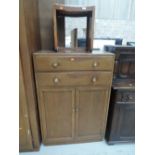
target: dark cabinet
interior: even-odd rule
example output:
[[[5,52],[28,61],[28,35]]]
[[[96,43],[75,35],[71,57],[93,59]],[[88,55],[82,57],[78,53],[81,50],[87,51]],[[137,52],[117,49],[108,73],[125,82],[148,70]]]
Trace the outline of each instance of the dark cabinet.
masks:
[[[112,90],[112,96],[110,106],[109,112],[108,123],[107,129],[106,138],[109,144],[120,142],[134,142],[135,134],[135,111],[134,94],[134,90]]]
[[[110,100],[108,119],[106,133],[106,139],[109,144],[117,143],[122,142],[134,142],[135,136],[135,89],[134,85],[135,77],[135,47],[127,46],[109,46],[109,47],[105,49],[108,49],[116,55],[115,60],[114,70],[114,74],[112,86],[112,90]]]

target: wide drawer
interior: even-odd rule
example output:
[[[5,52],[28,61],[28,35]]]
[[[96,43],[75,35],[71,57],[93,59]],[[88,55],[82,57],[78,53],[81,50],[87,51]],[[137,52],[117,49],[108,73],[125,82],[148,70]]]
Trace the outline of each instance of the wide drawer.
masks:
[[[36,77],[37,85],[42,86],[72,86],[93,85],[101,85],[110,86],[111,84],[112,76],[112,72],[102,72],[98,71],[92,72],[86,71],[88,72],[64,72],[58,73],[60,72],[54,73],[36,73]]]
[[[35,71],[66,71],[73,71],[80,70],[78,71],[89,70],[102,70],[109,71],[113,70],[114,62],[114,56],[112,55],[108,55],[102,56],[104,55],[98,56],[85,56],[87,55],[82,56],[76,55],[72,56],[64,55],[60,55],[44,54],[36,54],[38,55],[34,55],[33,60],[34,58],[34,65]]]

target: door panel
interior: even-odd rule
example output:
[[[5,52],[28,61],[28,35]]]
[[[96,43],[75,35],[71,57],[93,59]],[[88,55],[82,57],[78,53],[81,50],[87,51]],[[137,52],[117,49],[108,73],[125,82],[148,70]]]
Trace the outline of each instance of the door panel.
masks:
[[[111,140],[113,141],[117,140],[115,141],[133,141],[135,136],[135,104],[116,104],[115,107],[113,118],[112,129],[111,136]]]
[[[29,120],[28,115],[27,105],[26,94],[24,84],[24,82],[21,63],[20,62],[19,69],[20,69],[19,72],[19,87],[20,85],[19,90],[19,147],[20,151],[25,150],[29,150],[33,149],[32,140],[32,136],[31,136]]]
[[[82,88],[77,88],[76,95],[76,139],[79,140],[93,140],[102,139],[105,131],[106,118],[108,102],[108,89],[107,89],[100,87],[80,87]]]
[[[68,141],[68,142],[73,140],[74,134],[74,93],[75,93],[74,89],[68,88],[51,88],[47,89],[41,89],[40,95],[41,99],[40,105],[41,119],[42,132],[43,136],[43,140],[45,144],[52,143],[60,143]]]

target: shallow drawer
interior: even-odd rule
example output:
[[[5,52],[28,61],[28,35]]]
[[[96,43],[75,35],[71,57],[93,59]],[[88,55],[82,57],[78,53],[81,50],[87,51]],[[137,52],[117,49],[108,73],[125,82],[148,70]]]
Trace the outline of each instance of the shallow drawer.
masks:
[[[61,55],[49,54],[39,54],[35,55],[35,53],[33,59],[34,59],[34,63],[35,71],[63,71],[68,70],[66,71],[87,70],[102,70],[109,71],[113,70],[114,62],[114,56],[110,55],[102,56],[104,55],[98,56],[80,56],[76,55],[72,56]]]
[[[116,91],[115,96],[115,102],[135,102],[135,91],[124,91],[126,90],[122,91],[124,90],[118,90],[120,91]]]
[[[72,86],[93,85],[104,85],[109,86],[111,84],[112,74],[111,72],[101,72],[97,71],[95,72],[76,72],[58,73],[36,73],[36,80],[38,85],[41,86]]]

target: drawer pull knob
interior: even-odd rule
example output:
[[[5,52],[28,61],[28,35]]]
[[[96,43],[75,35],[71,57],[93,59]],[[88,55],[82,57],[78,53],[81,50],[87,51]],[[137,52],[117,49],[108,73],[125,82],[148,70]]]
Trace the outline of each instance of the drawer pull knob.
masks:
[[[93,77],[92,80],[93,83],[96,83],[97,80],[96,77]]]
[[[54,83],[58,83],[59,81],[59,79],[58,78],[54,78],[53,82],[54,80]]]
[[[56,68],[60,65],[57,63],[53,63],[53,67]]]
[[[97,67],[98,65],[97,61],[96,63],[95,61],[93,64],[93,67]]]
[[[71,62],[75,61],[75,58],[70,58],[70,61],[73,61]]]

